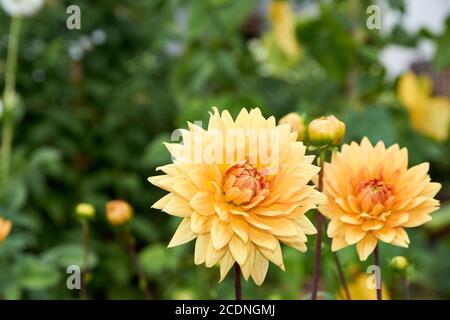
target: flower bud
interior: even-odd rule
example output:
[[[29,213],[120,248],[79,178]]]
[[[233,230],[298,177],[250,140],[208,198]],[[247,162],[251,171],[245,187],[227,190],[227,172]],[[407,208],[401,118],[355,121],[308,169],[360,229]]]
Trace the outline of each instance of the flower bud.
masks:
[[[297,134],[297,141],[302,141],[304,137],[305,131],[305,126],[303,117],[296,113],[293,112],[286,115],[279,120],[279,125],[288,124],[291,126],[291,132],[296,132]]]
[[[94,206],[88,203],[79,203],[76,207],[75,211],[77,216],[81,218],[89,219],[93,219],[95,216],[96,211]]]
[[[12,223],[10,220],[3,218],[0,217],[0,244],[7,238],[12,228]]]
[[[111,225],[115,225],[117,226],[122,225],[128,222],[132,218],[133,214],[133,209],[128,202],[121,200],[111,200],[106,205],[106,215],[107,219]]]
[[[395,272],[401,273],[405,272],[408,266],[408,262],[406,258],[403,256],[397,256],[393,258],[392,258],[389,264],[390,269],[394,271]]]
[[[339,145],[342,141],[345,135],[345,124],[332,115],[330,116],[325,116],[314,120],[309,124],[308,129],[308,136],[310,141],[312,145],[317,146],[332,146]]]

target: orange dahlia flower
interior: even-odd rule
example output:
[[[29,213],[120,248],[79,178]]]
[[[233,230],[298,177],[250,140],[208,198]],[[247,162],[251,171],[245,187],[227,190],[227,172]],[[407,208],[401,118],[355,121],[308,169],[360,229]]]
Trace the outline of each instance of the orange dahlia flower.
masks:
[[[170,192],[154,204],[153,208],[160,209],[171,215],[183,218],[168,247],[180,245],[195,239],[195,264],[205,264],[208,268],[220,263],[221,282],[234,263],[238,263],[246,280],[251,276],[257,285],[263,284],[270,261],[284,270],[280,241],[301,251],[306,251],[306,234],[313,234],[317,231],[305,215],[309,209],[314,208],[320,201],[324,201],[323,195],[307,184],[320,169],[312,164],[314,156],[305,156],[305,148],[302,143],[296,141],[297,133],[291,133],[288,124],[276,126],[275,117],[264,118],[259,109],[253,109],[249,112],[243,108],[235,122],[227,110],[220,114],[215,107],[206,130],[193,124],[189,124],[189,130],[182,130],[183,144],[166,144],[173,157],[173,163],[157,168],[166,174],[148,178],[151,183]]]
[[[332,238],[332,250],[336,251],[347,246],[355,244],[360,260],[365,261],[375,248],[379,240],[384,242],[403,247],[408,247],[409,239],[405,229],[418,226],[431,220],[430,214],[438,209],[440,203],[434,197],[442,186],[438,183],[431,182],[428,174],[429,164],[423,163],[408,169],[408,154],[406,148],[400,149],[397,144],[386,149],[384,143],[380,141],[373,147],[368,139],[364,138],[359,146],[355,141],[348,145],[344,145],[341,152],[333,154],[331,163],[325,163],[324,174],[324,193],[327,197],[327,202],[319,207],[320,212],[331,220],[328,226],[328,236]]]

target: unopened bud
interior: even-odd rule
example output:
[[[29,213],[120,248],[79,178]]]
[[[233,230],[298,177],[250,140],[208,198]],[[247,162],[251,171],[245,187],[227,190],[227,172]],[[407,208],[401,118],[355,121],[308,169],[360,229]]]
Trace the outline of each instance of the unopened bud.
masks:
[[[288,124],[291,126],[291,132],[293,132],[297,133],[297,141],[302,141],[304,137],[305,131],[305,126],[303,117],[298,114],[294,112],[293,112],[286,115],[279,120],[279,125]]]
[[[409,264],[407,260],[404,256],[397,256],[393,258],[392,258],[389,264],[389,267],[395,272],[401,273],[405,272]]]
[[[310,141],[312,145],[317,146],[332,146],[339,145],[342,141],[345,135],[345,124],[339,120],[335,117],[331,115],[332,116],[327,116],[316,119],[311,122],[308,127],[308,136]]]
[[[81,203],[77,205],[75,211],[77,216],[81,218],[89,219],[93,219],[95,217],[96,211],[94,206],[88,203]]]
[[[128,222],[132,218],[133,214],[133,209],[128,202],[121,200],[111,200],[106,205],[106,215],[107,219],[111,225],[115,225],[117,226],[122,225]]]

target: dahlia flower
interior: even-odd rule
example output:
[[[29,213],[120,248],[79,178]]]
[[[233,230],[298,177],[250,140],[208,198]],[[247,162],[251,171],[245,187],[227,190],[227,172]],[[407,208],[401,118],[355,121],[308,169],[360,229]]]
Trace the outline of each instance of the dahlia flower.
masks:
[[[327,197],[327,202],[319,207],[320,212],[330,219],[327,232],[332,239],[332,251],[336,251],[355,243],[360,260],[365,261],[375,248],[379,240],[384,242],[403,247],[408,247],[409,239],[405,229],[422,225],[431,219],[430,214],[438,209],[440,203],[434,197],[442,186],[438,183],[431,182],[428,174],[429,164],[423,163],[408,169],[408,153],[406,148],[400,149],[397,144],[387,148],[381,140],[373,147],[368,139],[364,138],[360,144],[353,142],[349,145],[344,145],[341,152],[333,154],[331,163],[325,163],[324,176],[324,193]]]
[[[265,278],[270,261],[284,270],[280,241],[304,253],[306,249],[307,234],[313,234],[317,231],[304,214],[325,199],[323,195],[307,184],[320,169],[312,164],[314,156],[305,156],[305,148],[301,142],[296,141],[297,133],[291,133],[289,124],[276,126],[274,117],[265,119],[258,108],[249,111],[243,108],[235,121],[226,110],[220,114],[215,107],[206,130],[189,122],[189,130],[181,130],[184,144],[165,144],[173,157],[173,163],[157,168],[165,174],[148,178],[151,183],[170,192],[154,204],[152,208],[160,209],[171,215],[183,218],[168,247],[181,245],[195,239],[195,264],[205,264],[208,268],[220,263],[221,282],[235,262],[240,266],[243,276],[247,280],[251,277],[257,285],[261,285]]]
[[[447,140],[449,131],[450,121],[450,99],[445,96],[433,96],[433,82],[431,78],[425,75],[417,76],[411,72],[407,72],[399,79],[397,92],[399,100],[405,107],[408,111],[412,127],[419,132],[437,141],[443,142]]]

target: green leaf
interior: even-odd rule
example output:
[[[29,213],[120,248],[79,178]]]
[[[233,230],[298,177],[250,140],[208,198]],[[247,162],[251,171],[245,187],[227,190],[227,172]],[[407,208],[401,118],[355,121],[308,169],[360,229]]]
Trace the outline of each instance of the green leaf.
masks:
[[[450,33],[448,30],[446,34],[445,34],[437,40],[437,48],[435,56],[434,63],[435,66],[438,70],[443,71],[448,67],[450,66]]]
[[[171,142],[169,134],[162,134],[155,137],[152,142],[148,145],[146,149],[143,157],[143,161],[144,167],[155,167],[170,162],[170,154],[166,148],[163,143],[166,142]]]
[[[23,208],[26,202],[28,197],[28,193],[25,185],[22,180],[14,179],[9,182],[6,186],[4,191],[5,207],[12,211],[18,211]]]
[[[432,220],[428,222],[425,226],[428,229],[432,231],[438,231],[445,228],[450,226],[450,205],[445,205],[436,212],[432,214]]]
[[[164,246],[160,244],[156,244],[148,246],[142,250],[139,254],[139,259],[142,266],[145,272],[151,277],[156,276],[164,272],[170,271],[175,269],[177,265],[178,258],[174,249],[170,251]]]
[[[375,144],[379,141],[383,141],[387,146],[395,143],[397,139],[396,125],[391,115],[387,109],[375,106],[368,106],[363,111],[355,112],[353,111],[348,114],[344,119],[347,131],[345,139],[346,142],[353,141],[359,141],[366,135],[372,143]]]
[[[20,287],[24,289],[35,290],[42,290],[47,289],[54,286],[58,283],[61,278],[61,273],[51,265],[43,262],[31,256],[27,256],[19,261],[15,266],[15,271],[17,279],[17,283]]]
[[[70,265],[77,265],[81,267],[83,266],[84,262],[83,258],[84,256],[83,246],[79,244],[64,244],[57,246],[50,249],[42,256],[42,261],[48,264],[64,268],[66,268]],[[88,258],[89,264],[89,268],[93,268],[98,264],[98,259],[96,255],[91,250]]]

